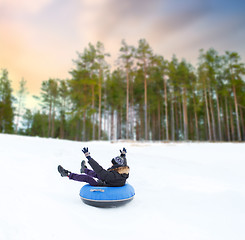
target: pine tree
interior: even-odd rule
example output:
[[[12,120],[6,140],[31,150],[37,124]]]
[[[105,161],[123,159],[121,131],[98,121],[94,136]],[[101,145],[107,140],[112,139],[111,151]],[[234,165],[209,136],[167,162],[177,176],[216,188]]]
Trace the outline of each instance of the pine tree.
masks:
[[[3,69],[1,74],[0,81],[0,132],[7,133],[13,133],[14,127],[13,129],[14,112],[13,103],[13,99],[12,92],[11,83],[8,77],[8,71],[5,69]]]
[[[130,138],[129,137],[129,97],[130,75],[131,68],[133,64],[133,57],[135,49],[131,46],[127,45],[126,41],[124,40],[122,40],[122,47],[120,48],[120,52],[122,53],[120,57],[122,59],[123,63],[126,73],[126,94],[126,139]]]
[[[27,91],[26,84],[27,83],[26,80],[25,81],[23,77],[19,83],[19,89],[17,93],[17,110],[16,108],[17,112],[16,115],[17,117],[15,129],[15,133],[19,132],[18,131],[20,117],[22,116],[25,104],[25,98],[28,93]]]
[[[240,141],[242,140],[241,133],[240,120],[239,111],[239,107],[238,109],[239,102],[237,94],[237,89],[243,85],[242,75],[244,75],[245,73],[245,64],[240,62],[240,56],[235,52],[230,52],[226,51],[226,58],[227,63],[228,63],[226,72],[227,74],[227,78],[230,83],[234,99],[234,103],[236,119],[237,136],[237,140]]]
[[[111,134],[110,139],[112,139],[117,138],[115,139],[121,138],[122,135],[126,135],[123,133],[122,124],[123,126],[122,117],[122,109],[125,109],[125,99],[126,95],[125,92],[126,88],[125,83],[125,79],[122,70],[118,69],[117,69],[112,72],[111,76],[108,80],[107,78],[106,87],[108,95],[107,98],[107,102],[110,106],[111,118]],[[115,125],[114,119],[118,120],[116,125]],[[115,131],[118,134],[114,135]],[[116,129],[117,131],[114,130]]]
[[[48,137],[54,137],[55,127],[55,122],[56,108],[58,104],[58,83],[57,79],[50,79],[46,81],[42,81],[41,94],[43,105],[43,109],[44,109],[48,111]]]
[[[152,50],[150,47],[150,46],[145,39],[140,39],[138,43],[138,47],[136,50],[136,57],[140,62],[140,66],[142,67],[144,76],[144,122],[145,136],[145,140],[148,140],[148,129],[147,112],[148,108],[147,101],[147,87],[148,69],[149,60],[152,55]]]
[[[69,91],[67,81],[63,80],[59,80],[58,92],[59,98],[60,119],[60,134],[59,134],[61,139],[65,138],[66,126],[66,118],[67,112],[69,108]]]
[[[22,124],[24,127],[24,131],[25,135],[26,135],[30,136],[31,134],[31,129],[33,121],[33,117],[32,113],[30,109],[26,109],[25,113],[23,115],[22,120]]]
[[[102,87],[104,76],[104,72],[107,68],[108,70],[108,65],[105,60],[105,57],[110,55],[109,53],[105,53],[104,47],[103,43],[102,43],[98,41],[96,45],[96,57],[97,69],[99,73],[98,80],[98,86],[99,104],[99,109],[98,114],[99,118],[98,137],[99,141],[101,138],[101,133],[102,115]]]

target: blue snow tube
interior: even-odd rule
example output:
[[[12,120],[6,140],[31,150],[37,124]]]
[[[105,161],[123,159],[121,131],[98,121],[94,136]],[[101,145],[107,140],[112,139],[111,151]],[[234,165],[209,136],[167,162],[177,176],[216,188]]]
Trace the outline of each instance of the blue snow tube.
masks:
[[[105,208],[108,207],[115,207],[123,205],[128,202],[132,200],[135,194],[134,188],[129,184],[125,184],[124,186],[120,187],[110,187],[92,186],[88,184],[86,184],[81,188],[80,193],[81,200],[85,203],[92,206]]]

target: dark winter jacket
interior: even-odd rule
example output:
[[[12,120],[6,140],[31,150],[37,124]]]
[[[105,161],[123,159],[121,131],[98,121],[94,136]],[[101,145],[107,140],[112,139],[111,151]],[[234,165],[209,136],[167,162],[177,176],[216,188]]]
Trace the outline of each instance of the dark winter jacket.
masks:
[[[130,170],[128,166],[114,165],[110,168],[106,170],[101,167],[93,158],[90,158],[88,162],[92,168],[96,173],[97,174],[99,179],[105,183],[104,185],[106,186],[115,187],[124,186],[127,178],[129,177],[129,170]]]

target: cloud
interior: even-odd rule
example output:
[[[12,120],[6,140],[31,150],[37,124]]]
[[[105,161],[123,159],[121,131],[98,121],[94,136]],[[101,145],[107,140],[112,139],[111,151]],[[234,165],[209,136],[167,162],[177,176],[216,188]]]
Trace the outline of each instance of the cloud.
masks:
[[[105,51],[111,53],[110,63],[117,59],[122,38],[129,44],[136,46],[139,39],[144,38],[148,41],[154,52],[168,58],[175,54],[179,57],[185,57],[189,61],[192,57],[195,61],[199,49],[215,43],[220,46],[229,47],[235,47],[234,42],[236,37],[241,42],[245,35],[237,35],[244,30],[244,2],[241,7],[239,0],[234,0],[234,4],[228,6],[227,1],[215,0],[138,0],[84,0],[80,1],[76,0],[0,0],[1,13],[0,18],[0,59],[1,67],[7,67],[11,75],[15,73],[17,83],[22,77],[36,85],[35,89],[39,88],[41,81],[46,80],[50,77],[58,77],[63,78],[72,66],[72,59],[76,59],[76,51],[82,52],[89,42],[93,44],[100,40],[105,46]]]
[[[0,0],[0,7],[4,9],[6,10],[4,11],[18,12],[22,12],[29,13],[33,14],[38,12],[48,5],[49,4],[53,2],[55,0],[34,0],[36,1],[30,0]]]
[[[142,20],[146,21],[149,15],[149,14],[145,12],[153,12],[153,10],[159,0],[151,1],[141,0],[136,0],[132,1],[128,0],[122,1],[109,0],[99,1],[99,4],[95,3],[92,0],[90,3],[84,4],[84,7],[81,18],[81,25],[87,26],[92,35],[99,40],[103,41],[103,40],[108,38],[120,31],[122,36],[125,32],[124,31],[131,28],[136,27],[142,23]]]
[[[146,0],[126,0],[122,1],[108,0],[104,0],[98,5],[94,3],[85,4],[84,7],[81,18],[81,26],[87,26],[88,34],[85,38],[88,39],[96,39],[102,41],[111,41],[111,38],[118,42],[121,38],[130,39],[135,39],[146,38],[153,42],[159,42],[166,38],[170,35],[182,30],[196,23],[200,19],[204,18],[210,11],[210,5],[204,1],[205,2],[197,2],[193,0],[186,1],[183,5],[183,1],[155,0],[150,1]]]
[[[210,4],[205,1],[186,0],[183,5],[183,1],[177,0],[173,1],[167,0],[154,0],[150,1],[146,0],[126,0],[122,1],[110,0],[105,0],[98,3],[91,1],[83,5],[83,10],[80,19],[81,28],[87,28],[86,34],[82,37],[88,42],[102,41],[109,50],[112,56],[116,58],[120,47],[121,40],[125,39],[129,44],[136,45],[139,39],[144,38],[148,41],[154,50],[162,50],[168,40],[177,37],[181,33],[203,19],[208,16],[211,10]],[[173,52],[173,40],[168,48],[168,49]],[[177,46],[182,44],[177,42]],[[162,54],[162,52],[157,53]]]
[[[211,25],[208,29],[206,29],[200,33],[190,39],[190,41],[186,42],[184,46],[187,52],[194,48],[195,50],[197,47],[207,49],[212,47],[219,51],[222,51],[222,55],[225,50],[236,51],[243,55],[244,51],[244,42],[243,40],[245,36],[245,28],[244,30],[245,19],[241,18],[234,18],[224,23],[221,18],[220,21],[215,24]]]

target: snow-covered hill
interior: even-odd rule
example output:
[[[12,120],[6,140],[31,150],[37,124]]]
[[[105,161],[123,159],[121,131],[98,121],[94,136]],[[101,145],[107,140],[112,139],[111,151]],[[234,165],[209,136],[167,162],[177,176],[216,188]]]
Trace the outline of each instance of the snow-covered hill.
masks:
[[[245,219],[245,143],[151,143],[121,142],[113,143],[100,141],[96,142],[78,142],[0,134],[0,240],[44,240],[91,239],[110,240],[119,239],[190,240],[245,240]],[[74,172],[79,172],[80,162],[84,157],[81,150],[84,146],[89,148],[92,157],[100,163],[104,168],[109,168],[111,159],[119,154],[119,149],[126,147],[128,151],[128,163],[131,168],[129,183],[134,186],[136,193],[134,200],[121,208],[101,209],[86,205],[79,199],[79,191],[84,184],[60,177],[57,171],[58,164]]]

